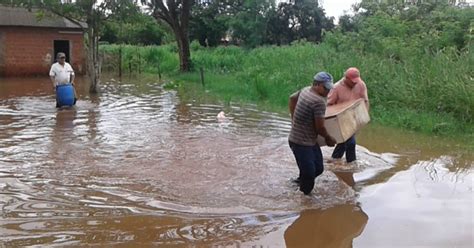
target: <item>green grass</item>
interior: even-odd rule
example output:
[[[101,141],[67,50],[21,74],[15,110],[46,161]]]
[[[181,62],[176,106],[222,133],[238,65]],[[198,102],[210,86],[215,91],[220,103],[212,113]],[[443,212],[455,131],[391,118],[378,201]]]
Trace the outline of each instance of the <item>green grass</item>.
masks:
[[[249,102],[256,103],[266,109],[281,112],[287,111],[288,96],[293,92],[310,84],[314,73],[324,70],[331,73],[336,81],[342,77],[345,69],[351,66],[357,66],[361,71],[362,77],[367,85],[372,108],[371,113],[373,121],[385,125],[403,128],[429,134],[445,136],[455,136],[474,144],[474,122],[472,117],[474,109],[474,87],[472,66],[474,58],[468,49],[462,52],[448,48],[435,54],[420,54],[400,60],[349,50],[342,52],[327,44],[298,43],[290,46],[269,46],[248,50],[237,47],[202,48],[195,45],[192,52],[193,72],[181,74],[176,71],[179,63],[175,45],[155,47],[124,47],[124,65],[131,63],[139,63],[145,72],[155,73],[159,70],[169,78],[176,80],[181,87],[189,87],[195,91],[203,89],[226,102]],[[100,47],[107,54],[116,54],[118,49],[116,44]],[[201,85],[199,68],[204,68],[205,86]]]

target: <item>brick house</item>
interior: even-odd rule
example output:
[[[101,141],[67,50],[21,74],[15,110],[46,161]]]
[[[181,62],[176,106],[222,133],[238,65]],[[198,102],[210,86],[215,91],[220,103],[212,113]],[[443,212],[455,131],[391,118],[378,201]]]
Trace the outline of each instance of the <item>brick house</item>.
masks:
[[[35,10],[29,11],[23,8],[16,8],[0,6],[0,76],[17,76],[48,75],[51,64],[55,62],[55,55],[59,52],[64,52],[67,56],[67,60],[73,67],[76,73],[80,74],[84,74],[86,70],[84,44],[84,28],[86,24],[68,19],[60,16],[46,15],[42,18],[38,19]]]

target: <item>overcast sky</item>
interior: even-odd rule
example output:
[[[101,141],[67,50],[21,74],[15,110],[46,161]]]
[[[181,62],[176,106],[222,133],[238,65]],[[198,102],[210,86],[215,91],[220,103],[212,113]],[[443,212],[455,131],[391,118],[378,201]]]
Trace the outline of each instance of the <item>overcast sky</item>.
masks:
[[[322,6],[325,10],[327,16],[332,16],[338,19],[338,17],[344,14],[344,11],[350,11],[353,4],[357,2],[360,2],[360,0],[323,0],[323,6]]]
[[[351,7],[352,5],[361,1],[362,0],[319,0],[320,4],[322,1],[322,6],[325,10],[326,16],[331,16],[335,17],[335,20],[337,24],[338,17],[344,14],[344,11],[349,11],[350,13]],[[288,1],[286,0],[276,0],[276,3],[283,2]]]

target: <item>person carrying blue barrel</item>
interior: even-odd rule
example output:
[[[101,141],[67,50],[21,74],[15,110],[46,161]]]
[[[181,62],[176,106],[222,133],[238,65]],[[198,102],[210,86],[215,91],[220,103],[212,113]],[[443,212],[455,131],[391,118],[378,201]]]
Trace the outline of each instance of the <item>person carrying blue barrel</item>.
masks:
[[[56,93],[56,107],[58,108],[64,105],[68,105],[71,106],[75,104],[77,99],[75,95],[74,84],[75,75],[72,66],[66,62],[66,55],[62,52],[58,52],[56,58],[57,62],[52,65],[49,73],[54,89]]]

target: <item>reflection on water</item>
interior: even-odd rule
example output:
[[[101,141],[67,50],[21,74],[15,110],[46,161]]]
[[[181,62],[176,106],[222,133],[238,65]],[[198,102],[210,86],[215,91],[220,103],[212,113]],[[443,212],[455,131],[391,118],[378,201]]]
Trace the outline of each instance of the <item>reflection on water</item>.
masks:
[[[446,220],[472,230],[472,211],[472,155],[460,149],[442,149],[445,141],[429,139],[371,125],[359,134],[358,163],[349,165],[340,161],[326,160],[326,172],[317,178],[313,197],[303,196],[291,181],[297,174],[297,166],[286,141],[290,124],[287,116],[259,110],[255,105],[224,104],[208,99],[197,99],[188,92],[164,90],[161,85],[151,80],[120,82],[108,79],[101,87],[101,95],[89,96],[86,85],[77,79],[79,99],[76,107],[57,110],[49,79],[31,78],[26,79],[0,79],[0,234],[0,246],[43,246],[111,245],[152,246],[291,247],[350,247],[352,242],[361,247],[382,247],[385,241],[403,234],[410,244],[427,244],[395,228],[374,243],[377,230],[373,225],[385,225],[387,229],[410,222],[404,218],[390,221],[381,214],[386,211],[396,214],[405,214],[406,208],[420,230],[446,212],[451,214]],[[457,237],[460,245],[470,244],[465,234],[456,235],[432,229],[441,244]],[[423,213],[409,203],[435,204]],[[452,195],[432,189],[442,185],[448,186]],[[400,189],[396,179],[401,176],[407,186]],[[323,153],[327,159],[333,150],[325,147]],[[420,197],[423,201],[410,200],[413,195]],[[406,207],[400,199],[408,199]],[[456,212],[443,208],[448,205]]]
[[[362,209],[371,217],[364,233],[356,243],[361,247],[381,247],[388,243],[394,247],[414,247],[418,246],[431,247],[473,247],[473,233],[474,229],[473,218],[473,185],[474,179],[472,171],[450,172],[447,166],[452,165],[451,159],[445,156],[427,161],[420,161],[407,170],[397,174],[385,183],[372,185],[364,188],[361,192]]]
[[[368,220],[368,216],[358,207],[351,205],[341,205],[324,210],[316,209],[311,209],[303,210],[300,215],[287,229],[284,234],[286,247],[304,248],[309,247],[342,248],[347,248],[352,247],[352,243],[353,239],[361,234]]]
[[[348,186],[353,187],[355,185],[354,174],[353,172],[338,171],[334,171],[334,173],[341,181],[345,182]]]

